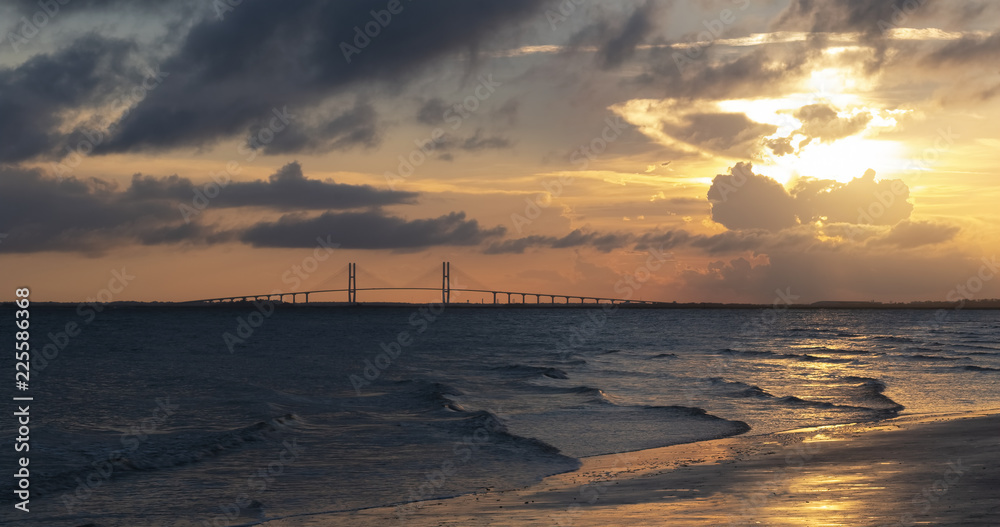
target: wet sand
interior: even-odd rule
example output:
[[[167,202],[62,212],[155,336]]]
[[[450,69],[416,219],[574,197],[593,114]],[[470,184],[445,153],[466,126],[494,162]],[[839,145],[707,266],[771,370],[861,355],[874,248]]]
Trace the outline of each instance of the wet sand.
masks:
[[[906,416],[873,425],[843,425],[756,436],[751,435],[622,454],[586,458],[580,471],[550,477],[534,486],[516,490],[486,492],[444,500],[433,500],[404,507],[385,507],[347,513],[309,516],[266,522],[268,526],[290,527],[348,525],[579,525],[715,525],[822,526],[849,525],[1000,525],[1000,413],[991,412],[978,414]]]

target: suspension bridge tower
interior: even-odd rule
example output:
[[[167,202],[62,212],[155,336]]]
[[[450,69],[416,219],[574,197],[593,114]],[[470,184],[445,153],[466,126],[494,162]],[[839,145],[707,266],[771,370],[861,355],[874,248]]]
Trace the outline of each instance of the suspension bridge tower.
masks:
[[[450,303],[450,262],[442,262],[442,302],[446,304]]]

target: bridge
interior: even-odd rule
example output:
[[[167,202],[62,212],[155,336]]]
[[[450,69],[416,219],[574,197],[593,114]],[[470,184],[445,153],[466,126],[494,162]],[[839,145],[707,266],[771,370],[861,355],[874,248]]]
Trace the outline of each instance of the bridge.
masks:
[[[350,304],[358,304],[358,292],[394,291],[440,291],[443,304],[451,304],[451,292],[492,295],[492,304],[519,304],[515,301],[520,297],[520,304],[525,304],[532,299],[536,305],[548,304],[552,305],[581,304],[661,304],[665,302],[629,299],[545,293],[499,290],[484,288],[451,288],[451,266],[450,262],[442,262],[441,287],[368,287],[358,288],[357,283],[357,263],[349,263],[347,267],[347,288],[309,290],[284,293],[280,292],[252,295],[241,295],[206,299],[184,302],[188,304],[213,304],[258,301],[278,301],[284,303],[286,298],[290,298],[292,304],[299,304],[300,296],[307,305],[310,301],[310,295],[337,293],[346,293],[346,302]]]

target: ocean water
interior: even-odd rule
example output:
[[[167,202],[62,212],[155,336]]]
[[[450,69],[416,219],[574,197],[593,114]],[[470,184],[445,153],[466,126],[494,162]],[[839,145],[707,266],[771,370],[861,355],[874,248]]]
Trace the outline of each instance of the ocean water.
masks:
[[[576,469],[582,457],[650,448],[741,434],[760,434],[809,426],[888,419],[899,414],[1000,408],[1000,318],[996,311],[950,311],[944,323],[934,322],[934,311],[766,310],[650,310],[459,308],[455,307],[341,308],[280,306],[266,318],[248,304],[215,308],[119,307],[94,314],[69,308],[35,306],[31,314],[34,349],[56,342],[33,361],[31,383],[31,513],[14,510],[13,478],[0,479],[0,525],[67,526],[266,525],[268,519],[328,513],[528,485],[549,475]],[[10,413],[0,427],[0,467],[16,470]],[[79,335],[66,339],[58,334],[70,322],[80,325]],[[6,408],[13,410],[14,389],[8,386]],[[12,310],[3,307],[0,315],[14,321]]]

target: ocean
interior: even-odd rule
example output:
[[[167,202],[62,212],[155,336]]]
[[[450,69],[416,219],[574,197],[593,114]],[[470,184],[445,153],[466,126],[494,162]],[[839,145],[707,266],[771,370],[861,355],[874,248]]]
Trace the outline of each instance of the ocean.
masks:
[[[528,309],[454,306],[344,307],[237,305],[221,307],[109,307],[98,313],[90,308],[33,306],[31,311],[33,360],[31,376],[30,513],[15,510],[14,478],[0,479],[0,525],[67,527],[266,525],[268,520],[395,505],[405,526],[406,503],[491,489],[518,488],[579,467],[582,457],[638,450],[742,434],[752,435],[813,426],[885,420],[906,413],[953,412],[1000,408],[1000,322],[996,311],[733,309]],[[0,467],[15,471],[15,432],[6,419],[0,433]],[[7,411],[17,411],[10,397],[24,395],[7,386]],[[75,337],[64,334],[68,323],[76,323]],[[13,310],[4,306],[2,316],[13,322]]]

